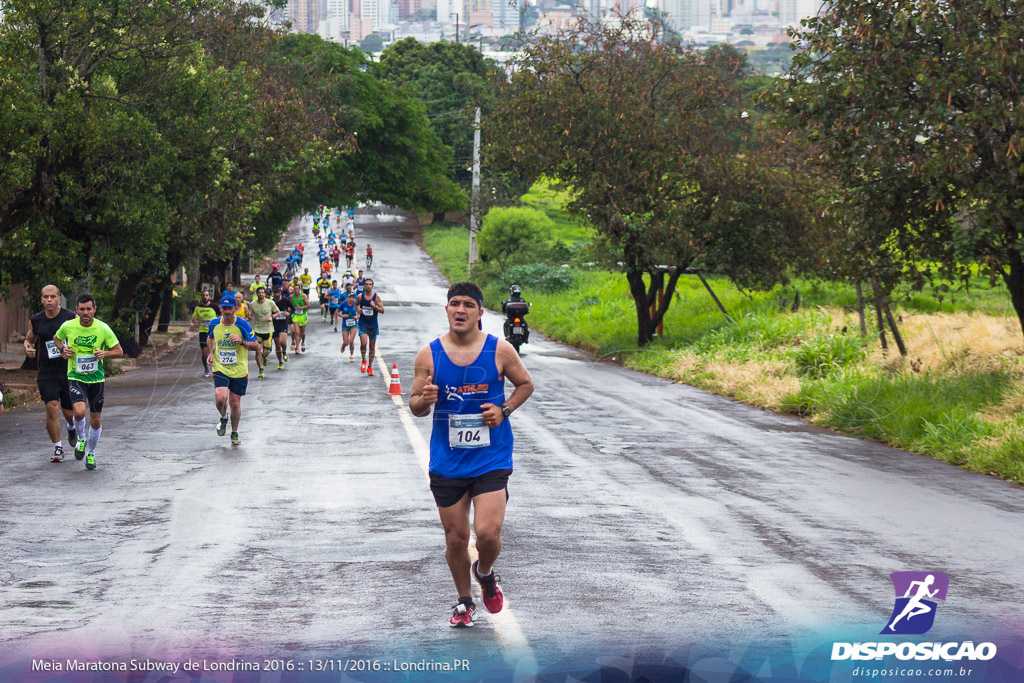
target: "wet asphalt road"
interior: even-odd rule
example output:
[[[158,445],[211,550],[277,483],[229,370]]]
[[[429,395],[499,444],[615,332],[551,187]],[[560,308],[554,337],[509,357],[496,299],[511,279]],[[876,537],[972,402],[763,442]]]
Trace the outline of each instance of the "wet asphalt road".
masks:
[[[523,673],[575,660],[766,643],[822,642],[840,631],[874,639],[892,609],[890,571],[939,570],[949,573],[952,587],[935,632],[1023,633],[1024,489],[921,457],[852,439],[607,363],[534,336],[523,355],[538,390],[514,418],[516,465],[499,564],[509,609],[499,617],[479,612],[477,629],[456,632],[445,625],[455,594],[443,558],[443,537],[415,442],[429,438],[429,419],[414,419],[388,396],[385,376],[367,377],[337,351],[341,339],[311,314],[307,354],[251,383],[243,404],[240,448],[216,435],[212,382],[201,377],[197,345],[192,342],[160,362],[109,381],[97,472],[72,459],[50,465],[40,404],[0,415],[0,654],[8,660],[27,655],[115,657],[382,657],[414,660],[468,658],[476,671],[498,668]],[[371,240],[379,261],[371,272],[384,302],[379,350],[388,366],[396,362],[408,393],[416,350],[446,329],[443,279],[416,243],[412,224],[360,215],[357,253]],[[488,313],[484,329],[500,335],[501,317]]]

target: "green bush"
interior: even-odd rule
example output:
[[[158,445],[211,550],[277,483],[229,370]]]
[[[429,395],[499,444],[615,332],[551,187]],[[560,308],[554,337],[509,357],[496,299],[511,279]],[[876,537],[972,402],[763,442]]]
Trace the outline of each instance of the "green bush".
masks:
[[[542,263],[533,263],[513,267],[498,275],[497,280],[498,285],[505,291],[514,284],[520,285],[523,289],[523,297],[529,299],[529,289],[547,293],[562,291],[574,286],[576,279],[576,273],[570,268],[553,267]]]
[[[795,349],[792,356],[797,368],[802,374],[812,377],[823,377],[842,371],[863,361],[867,354],[866,348],[867,340],[858,337],[834,334],[816,337],[805,342]]]
[[[954,411],[944,414],[934,423],[926,419],[922,421],[923,435],[919,442],[920,448],[930,454],[943,456],[959,464],[963,455],[976,440],[991,436],[994,432],[992,426],[962,411]]]
[[[538,260],[539,256],[544,252],[555,226],[552,220],[544,213],[535,209],[520,207],[493,207],[484,218],[483,224],[478,236],[478,246],[481,259],[496,261],[501,269],[517,264],[527,263]]]

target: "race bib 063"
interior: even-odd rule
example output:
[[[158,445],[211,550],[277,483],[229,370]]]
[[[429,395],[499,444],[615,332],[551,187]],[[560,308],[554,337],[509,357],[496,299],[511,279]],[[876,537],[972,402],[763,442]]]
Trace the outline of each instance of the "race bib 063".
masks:
[[[490,445],[490,428],[484,424],[483,415],[451,414],[449,418],[449,443],[452,448],[482,448]]]
[[[93,373],[97,371],[99,361],[95,355],[78,355],[76,358],[76,372],[83,375]]]

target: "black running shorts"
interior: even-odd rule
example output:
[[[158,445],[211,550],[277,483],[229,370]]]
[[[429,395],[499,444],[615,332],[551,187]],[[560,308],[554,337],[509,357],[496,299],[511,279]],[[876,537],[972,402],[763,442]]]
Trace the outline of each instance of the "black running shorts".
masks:
[[[69,380],[68,385],[72,403],[86,402],[91,413],[101,413],[103,408],[104,400],[105,382],[90,383],[86,383],[75,380]]]
[[[442,477],[433,473],[429,473],[431,491],[438,507],[443,508],[455,505],[468,493],[471,499],[479,495],[496,491],[505,490],[507,502],[509,496],[507,488],[508,481],[513,469],[497,469],[474,478],[450,478]]]
[[[44,371],[40,373],[37,379],[37,385],[41,399],[44,403],[48,403],[52,401],[59,401],[61,408],[69,410],[72,408],[71,396],[66,375],[62,376],[50,374]]]
[[[205,347],[207,344],[208,330],[201,330],[199,333],[199,343],[200,347]]]

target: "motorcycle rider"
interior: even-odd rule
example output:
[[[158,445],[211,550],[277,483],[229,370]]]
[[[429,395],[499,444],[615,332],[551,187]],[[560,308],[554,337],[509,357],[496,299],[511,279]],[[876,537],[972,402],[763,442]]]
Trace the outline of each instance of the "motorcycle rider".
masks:
[[[529,342],[529,329],[524,317],[528,311],[529,305],[521,296],[521,289],[519,285],[513,284],[510,288],[510,296],[502,304],[502,311],[506,316],[503,327],[506,340],[511,343],[518,353],[520,344]],[[513,334],[513,326],[521,328],[521,333]],[[513,323],[514,319],[520,322]]]
[[[521,295],[521,286],[514,284],[510,288],[510,295],[506,300],[502,302],[502,313],[506,313],[507,304],[512,303],[525,303],[525,301]]]

